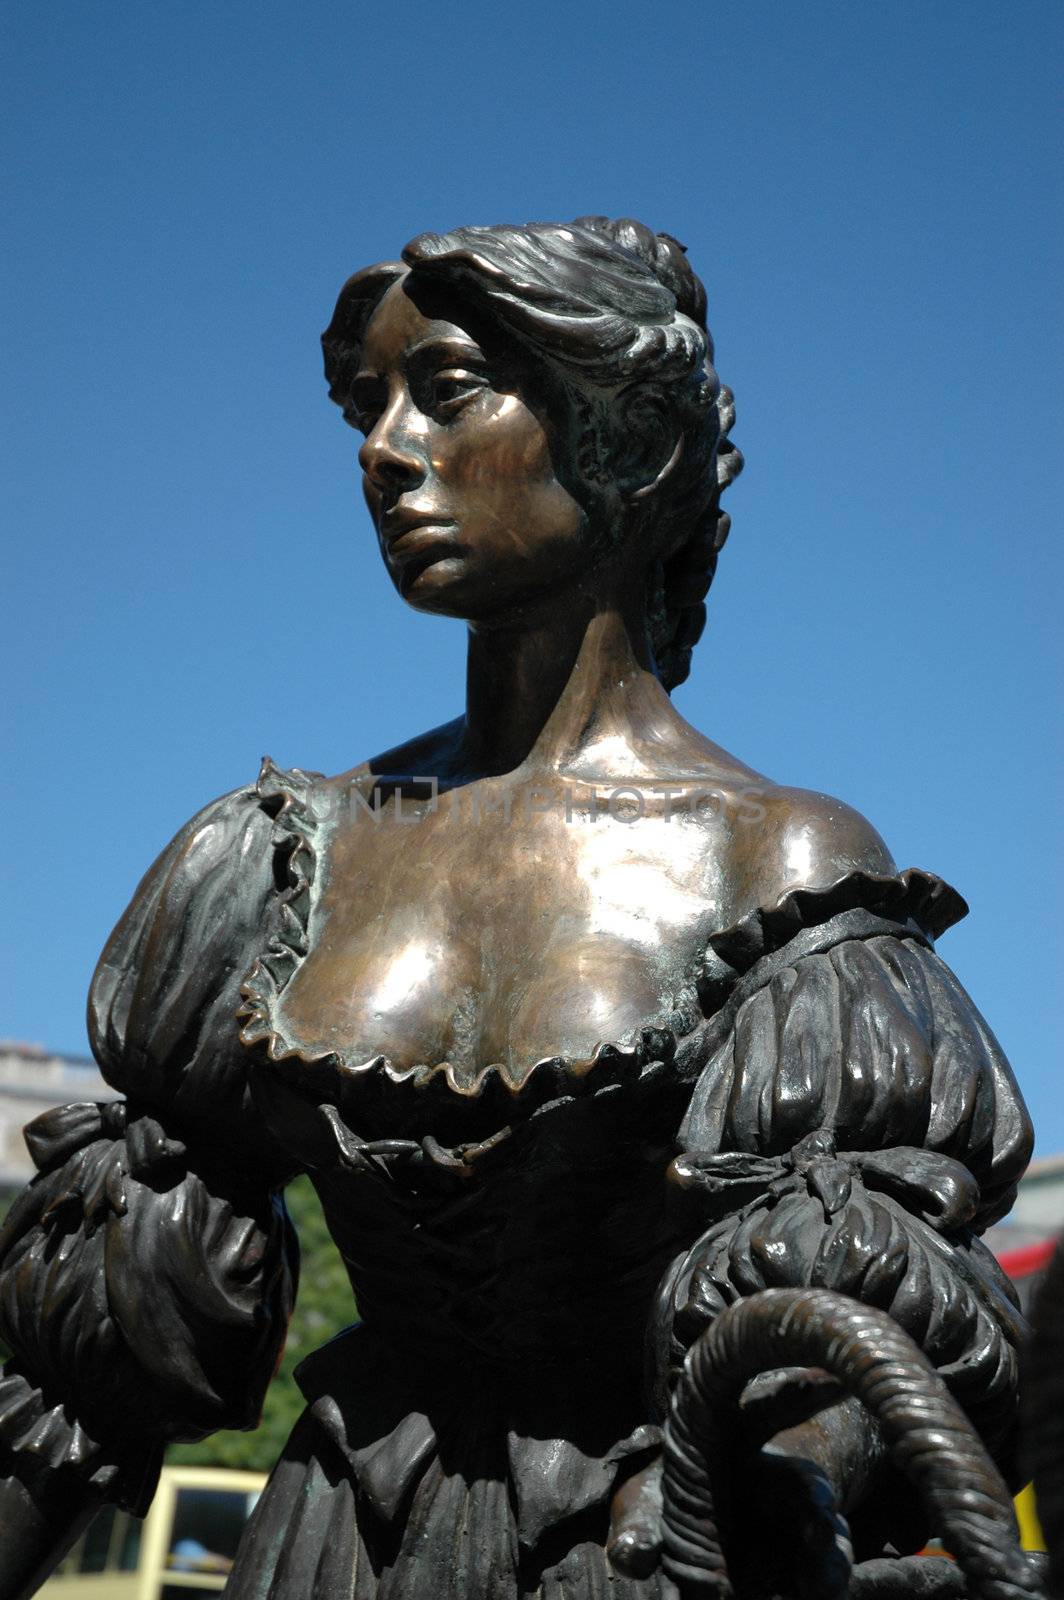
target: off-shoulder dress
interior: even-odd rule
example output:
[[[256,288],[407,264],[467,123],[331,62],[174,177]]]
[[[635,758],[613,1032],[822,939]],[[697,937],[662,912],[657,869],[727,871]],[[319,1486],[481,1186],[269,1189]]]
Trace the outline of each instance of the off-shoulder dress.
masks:
[[[932,941],[967,909],[954,891],[926,873],[852,874],[827,887],[798,889],[708,940],[694,1007],[598,1049],[591,1061],[543,1060],[518,1092],[496,1072],[463,1087],[430,1062],[414,1072],[299,1049],[285,1034],[282,993],[315,938],[317,778],[265,764],[258,783],[214,803],[187,825],[147,875],[102,956],[89,1000],[92,1044],[105,1076],[127,1100],[50,1111],[26,1132],[39,1175],[14,1206],[0,1238],[0,1335],[14,1353],[0,1382],[0,1443],[18,1475],[73,1473],[136,1512],[146,1509],[166,1442],[254,1423],[279,1354],[296,1280],[296,1246],[280,1195],[296,1172],[309,1171],[351,1278],[361,1320],[303,1363],[299,1376],[308,1404],[248,1528],[226,1593],[238,1600],[414,1600],[432,1570],[434,1600],[658,1596],[661,1580],[617,1578],[604,1557],[612,1495],[656,1451],[671,1381],[687,1347],[723,1306],[764,1286],[830,1286],[890,1311],[926,1350],[1001,1462],[1011,1453],[1019,1321],[1011,1290],[977,1235],[1008,1208],[1030,1152],[1031,1128],[1008,1062]]]

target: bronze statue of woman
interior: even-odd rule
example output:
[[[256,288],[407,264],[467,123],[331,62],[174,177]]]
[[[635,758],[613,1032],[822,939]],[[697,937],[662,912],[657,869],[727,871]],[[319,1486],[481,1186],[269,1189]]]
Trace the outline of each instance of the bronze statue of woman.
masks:
[[[766,780],[686,723],[670,702],[704,626],[704,600],[730,523],[719,497],[739,471],[730,392],[716,378],[703,289],[678,242],[634,222],[587,216],[572,224],[469,228],[423,237],[346,283],[323,341],[331,396],[363,439],[358,461],[384,564],[403,601],[469,624],[466,708],[452,721],[334,777],[274,766],[193,818],[149,871],[102,955],[89,999],[93,1051],[125,1102],[49,1112],[27,1134],[39,1172],[0,1237],[0,1334],[15,1353],[0,1384],[0,1600],[29,1593],[104,1497],[143,1512],[166,1442],[254,1424],[282,1342],[297,1269],[281,1191],[296,1172],[309,1171],[350,1274],[361,1320],[299,1369],[308,1406],[256,1510],[226,1592],[236,1600],[586,1600],[647,1600],[676,1593],[659,1559],[661,1431],[684,1354],[729,1306],[764,1288],[828,1287],[889,1313],[923,1350],[1007,1474],[1012,1450],[1019,1320],[1009,1288],[977,1234],[1007,1209],[1031,1149],[1028,1116],[1001,1050],[932,943],[966,908],[936,877],[897,869],[875,829],[840,801]],[[845,1397],[813,1405],[779,1376],[748,1395],[736,1449],[735,1544],[748,1546],[748,1593],[787,1592],[814,1521],[841,1562],[917,1549],[927,1532],[869,1414]],[[760,1522],[769,1494],[784,1537],[751,1539]],[[786,1518],[813,1476],[821,1509]],[[309,649],[314,635],[296,612],[286,626]]]

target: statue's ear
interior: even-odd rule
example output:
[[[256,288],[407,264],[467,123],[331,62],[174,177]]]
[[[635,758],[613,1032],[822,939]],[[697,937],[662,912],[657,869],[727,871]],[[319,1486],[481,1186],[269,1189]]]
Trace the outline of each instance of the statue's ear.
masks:
[[[665,393],[659,385],[639,383],[622,392],[614,401],[614,468],[617,487],[624,499],[634,503],[651,498],[675,469],[682,456],[683,443]]]

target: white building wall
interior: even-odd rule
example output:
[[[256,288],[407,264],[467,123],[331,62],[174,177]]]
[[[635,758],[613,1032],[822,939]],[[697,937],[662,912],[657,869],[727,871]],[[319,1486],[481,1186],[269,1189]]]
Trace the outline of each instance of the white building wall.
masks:
[[[105,1083],[92,1059],[60,1056],[48,1053],[40,1047],[18,1043],[0,1042],[0,1187],[7,1189],[21,1188],[33,1175],[35,1170],[22,1136],[23,1126],[53,1106],[80,1101],[100,1101],[118,1098],[117,1093]]]

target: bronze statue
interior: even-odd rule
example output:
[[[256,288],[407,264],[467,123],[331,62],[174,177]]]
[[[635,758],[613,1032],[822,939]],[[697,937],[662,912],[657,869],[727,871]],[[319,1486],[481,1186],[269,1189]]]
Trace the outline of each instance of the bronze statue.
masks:
[[[254,1424],[284,1336],[297,1265],[280,1191],[297,1171],[310,1172],[351,1277],[361,1320],[302,1365],[307,1407],[250,1524],[226,1593],[238,1600],[582,1600],[683,1594],[885,1594],[945,1500],[921,1500],[905,1480],[908,1420],[869,1409],[862,1351],[911,1361],[915,1385],[977,1478],[1003,1564],[995,1596],[1030,1587],[1004,1528],[1013,1463],[1019,1316],[1009,1285],[977,1235],[1008,1209],[1031,1148],[1029,1119],[1002,1051],[932,944],[967,909],[953,890],[923,871],[898,872],[875,829],[838,800],[769,782],[686,724],[669,701],[705,624],[705,596],[730,524],[719,497],[740,470],[731,394],[716,377],[703,288],[677,242],[633,222],[580,221],[428,234],[346,283],[323,341],[331,396],[357,431],[366,498],[391,580],[409,605],[469,623],[465,714],[334,778],[274,766],[194,817],[150,870],[102,955],[89,999],[93,1051],[126,1105],[65,1107],[27,1130],[40,1175],[16,1205],[0,1241],[0,1333],[15,1353],[0,1386],[0,1600],[29,1593],[104,1496],[143,1511],[166,1442]],[[741,1313],[769,1371],[708,1383]],[[722,1549],[707,1534],[714,1480],[700,1427],[728,1427]],[[842,1367],[815,1340],[843,1305],[859,1318]]]

